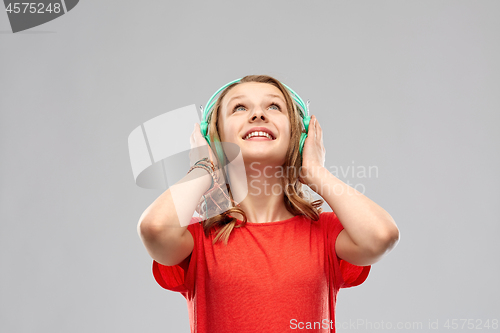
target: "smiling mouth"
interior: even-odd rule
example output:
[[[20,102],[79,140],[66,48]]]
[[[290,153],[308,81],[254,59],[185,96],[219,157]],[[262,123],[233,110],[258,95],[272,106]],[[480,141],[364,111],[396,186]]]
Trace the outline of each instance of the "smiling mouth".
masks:
[[[270,134],[265,132],[260,131],[262,132],[255,132],[251,133],[242,139],[246,141],[248,140],[252,140],[259,141],[266,140],[271,141],[276,139]]]
[[[244,141],[272,141],[275,139],[270,139],[267,137],[253,136],[255,137],[251,137],[247,139],[244,139]]]

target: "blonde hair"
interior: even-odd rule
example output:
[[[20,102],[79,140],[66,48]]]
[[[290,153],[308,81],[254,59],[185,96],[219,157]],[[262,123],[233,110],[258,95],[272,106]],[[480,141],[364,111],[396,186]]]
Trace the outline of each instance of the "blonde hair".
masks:
[[[286,170],[300,170],[302,163],[299,151],[299,145],[301,133],[303,132],[302,123],[297,107],[285,86],[281,82],[274,78],[266,75],[250,75],[244,77],[238,82],[232,84],[222,91],[213,108],[213,112],[209,115],[208,122],[208,133],[211,139],[211,148],[217,157],[217,149],[220,149],[219,122],[219,116],[221,109],[221,102],[226,95],[232,88],[241,83],[254,82],[271,84],[279,89],[284,95],[290,121],[291,134],[290,143],[285,159],[286,161],[282,167]],[[223,207],[226,211],[202,221],[204,232],[207,238],[212,230],[216,232],[213,244],[222,239],[226,245],[233,229],[244,226],[247,221],[246,213],[243,210],[227,200],[221,191],[215,191],[211,198],[217,203],[219,207]],[[320,199],[312,202],[312,197],[310,191],[304,191],[298,177],[297,172],[286,172],[281,179],[281,185],[284,190],[284,203],[287,210],[294,215],[304,215],[312,220],[317,221],[321,212],[324,200]],[[243,223],[236,225],[237,218],[228,215],[232,213],[240,213],[243,217]],[[231,199],[233,198],[229,185],[227,185],[227,192]],[[224,166],[223,161],[218,161],[218,166]]]

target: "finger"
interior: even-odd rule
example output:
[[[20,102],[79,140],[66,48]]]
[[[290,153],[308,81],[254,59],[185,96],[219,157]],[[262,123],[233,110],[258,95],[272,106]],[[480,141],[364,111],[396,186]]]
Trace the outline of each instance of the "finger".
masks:
[[[308,135],[312,133],[313,122],[313,118],[311,117],[308,127],[307,132]]]
[[[318,125],[318,129],[319,137],[320,141],[323,141],[323,132],[321,127],[319,123],[320,122],[316,122],[318,123],[317,127]]]
[[[313,127],[314,134],[314,138],[317,139],[317,120],[316,116],[314,116]]]
[[[318,121],[317,120],[316,116],[315,118],[315,132],[317,133],[316,137],[320,142],[322,139],[322,131]]]

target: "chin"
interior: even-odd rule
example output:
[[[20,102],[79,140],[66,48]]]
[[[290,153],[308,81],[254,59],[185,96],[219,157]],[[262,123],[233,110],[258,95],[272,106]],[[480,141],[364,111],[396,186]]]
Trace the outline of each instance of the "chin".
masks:
[[[284,153],[282,158],[280,160],[278,155],[282,155],[275,152],[277,151],[264,151],[260,150],[258,151],[246,150],[242,149],[242,156],[246,162],[259,162],[263,164],[270,165],[280,165],[284,164],[286,152]]]

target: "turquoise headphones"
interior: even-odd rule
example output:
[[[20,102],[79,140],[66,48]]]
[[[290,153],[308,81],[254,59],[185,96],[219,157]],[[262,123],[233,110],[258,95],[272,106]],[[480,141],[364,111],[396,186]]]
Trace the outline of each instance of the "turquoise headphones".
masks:
[[[309,109],[309,100],[306,105],[303,101],[299,95],[286,85],[282,83],[285,87],[291,94],[293,99],[298,107],[301,118],[302,118],[306,133],[301,133],[299,150],[302,157],[302,152],[304,143],[307,136],[308,128],[310,120]],[[223,90],[228,86],[236,82],[240,82],[241,78],[230,82],[225,85],[216,91],[208,101],[204,111],[202,105],[200,107],[202,114],[202,121],[200,126],[201,132],[209,144],[211,141],[208,133],[208,118],[211,113],[214,106],[216,102],[215,97]],[[220,159],[222,162],[221,155],[219,152],[218,145],[216,145],[216,149]]]

